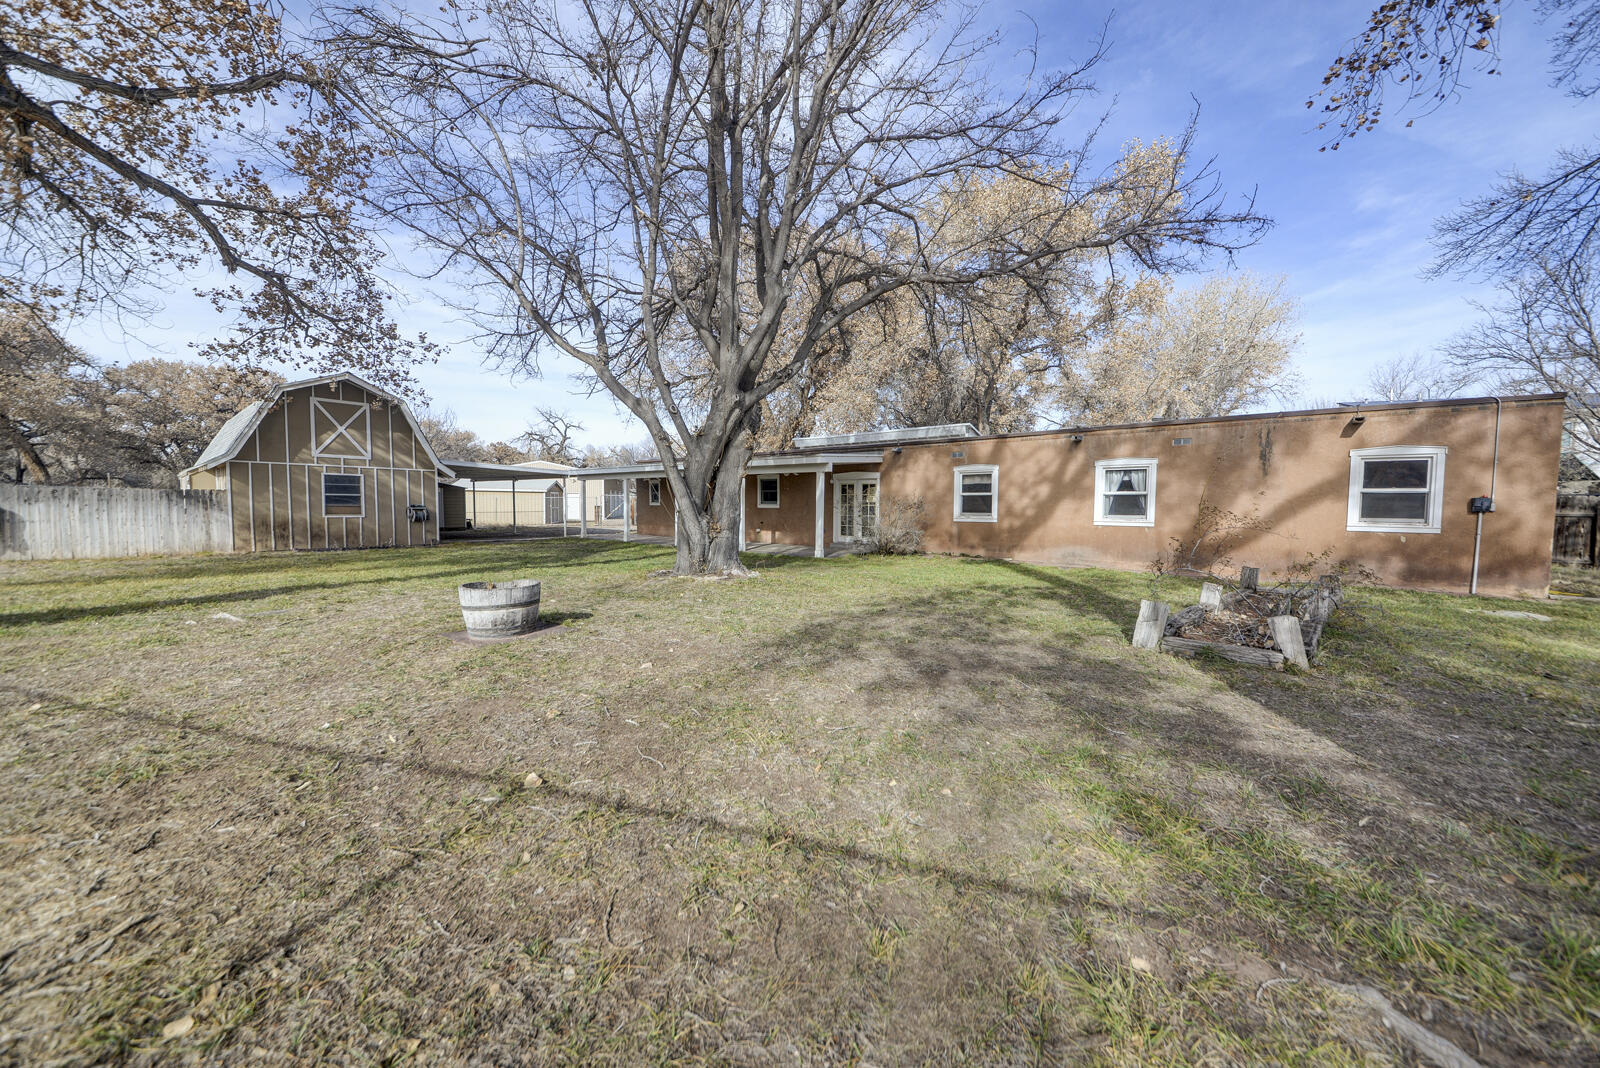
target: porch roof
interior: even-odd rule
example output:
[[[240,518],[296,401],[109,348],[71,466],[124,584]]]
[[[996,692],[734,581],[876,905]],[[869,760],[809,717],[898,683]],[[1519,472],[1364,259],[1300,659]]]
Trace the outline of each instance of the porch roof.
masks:
[[[837,465],[880,464],[883,459],[883,450],[865,451],[849,451],[786,452],[781,454],[759,455],[752,458],[747,465],[747,473],[788,473],[830,471]],[[604,468],[581,468],[570,471],[567,477],[582,480],[612,478],[630,478],[659,476],[664,473],[664,467],[660,460],[648,463]]]

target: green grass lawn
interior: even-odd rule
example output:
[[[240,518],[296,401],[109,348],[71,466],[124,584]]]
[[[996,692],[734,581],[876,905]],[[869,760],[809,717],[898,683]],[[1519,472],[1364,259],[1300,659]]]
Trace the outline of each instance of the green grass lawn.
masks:
[[[1600,606],[1361,590],[1326,633],[1320,666],[1297,674],[1133,651],[1127,643],[1149,576],[949,558],[747,558],[758,578],[708,582],[661,577],[670,549],[574,540],[343,553],[0,565],[0,1061],[90,1063],[194,1057],[206,1063],[808,1063],[1413,1064],[1417,1055],[1356,993],[1362,987],[1485,1064],[1594,1063],[1600,1053]],[[499,646],[458,644],[457,582],[527,576],[544,580],[544,611],[563,625]]]

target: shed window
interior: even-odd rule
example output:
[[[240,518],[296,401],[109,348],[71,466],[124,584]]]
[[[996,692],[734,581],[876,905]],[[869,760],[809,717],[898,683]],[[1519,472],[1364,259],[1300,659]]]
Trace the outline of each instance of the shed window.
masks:
[[[1157,474],[1157,460],[1148,458],[1100,461],[1096,463],[1096,490],[1094,524],[1101,525],[1154,526]]]
[[[775,476],[760,476],[757,480],[757,506],[763,508],[778,508],[780,504],[779,478]]]
[[[955,468],[954,479],[954,520],[968,522],[995,522],[997,518],[998,484],[998,468],[993,465],[967,465]]]
[[[659,479],[653,479],[648,481],[648,503],[652,506],[659,506],[661,503],[661,485]]]
[[[1395,446],[1352,451],[1347,529],[1383,532],[1438,533],[1441,525],[1443,472],[1446,448],[1431,446]]]
[[[359,473],[345,473],[323,472],[323,515],[328,516],[342,516],[359,517],[364,514],[363,476]]]

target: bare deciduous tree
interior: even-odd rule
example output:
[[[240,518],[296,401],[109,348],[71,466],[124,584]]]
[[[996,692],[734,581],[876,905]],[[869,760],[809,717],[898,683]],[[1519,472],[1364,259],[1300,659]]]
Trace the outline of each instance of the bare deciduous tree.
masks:
[[[769,398],[763,436],[773,444],[786,444],[793,434],[821,429],[842,431],[966,422],[986,433],[1029,429],[1054,399],[1053,385],[1065,365],[1112,322],[1128,287],[1105,250],[1076,250],[1042,258],[1013,273],[958,286],[931,284],[908,285],[842,326],[836,342],[811,372]],[[944,239],[983,256],[991,243],[985,235],[1007,230],[1018,216],[1040,218],[1059,232],[1031,236],[1035,243],[1066,243],[1069,232],[1092,233],[1099,227],[1095,214],[1119,210],[1113,199],[1081,205],[1077,215],[1060,220],[1038,209],[1070,187],[1070,173],[1035,171],[1024,177],[1008,173],[959,175],[941,186],[933,203],[922,207],[917,218],[943,224]],[[1123,164],[1131,169],[1173,164],[1168,145],[1126,145]]]
[[[5,476],[40,483],[62,480],[75,448],[71,443],[92,433],[100,389],[95,366],[85,353],[65,342],[27,308],[0,309],[0,447],[13,456]]]
[[[180,473],[192,465],[225,422],[251,402],[266,397],[284,380],[273,372],[233,366],[152,359],[103,368],[103,412],[98,421],[98,433],[114,451],[113,469],[107,472],[129,484],[177,488]]]
[[[474,461],[488,461],[487,447],[476,432],[461,427],[458,418],[452,409],[425,405],[415,410],[417,423],[436,455],[447,461],[451,459]]]
[[[1592,259],[1547,262],[1500,285],[1504,299],[1492,306],[1478,306],[1485,319],[1453,340],[1447,349],[1452,362],[1466,373],[1489,380],[1497,392],[1567,392],[1573,437],[1582,448],[1600,451],[1600,305],[1600,282]]]
[[[1063,386],[1062,406],[1075,421],[1100,424],[1224,415],[1240,411],[1294,391],[1295,379],[1289,363],[1299,339],[1294,329],[1299,314],[1294,300],[1283,292],[1283,278],[1263,279],[1247,274],[1212,277],[1196,288],[1174,292],[1170,280],[1156,279],[1143,298],[1144,308],[1129,307],[1103,341],[1074,363]]]
[[[1326,148],[1338,148],[1341,141],[1380,123],[1389,92],[1401,97],[1397,110],[1420,99],[1431,110],[1456,97],[1468,73],[1498,74],[1501,3],[1497,0],[1388,0],[1372,11],[1366,28],[1329,67],[1320,95],[1327,118],[1320,126],[1335,130]],[[1441,252],[1431,272],[1508,277],[1546,260],[1587,255],[1600,232],[1600,150],[1592,145],[1563,149],[1542,176],[1530,177],[1518,170],[1505,175],[1489,195],[1473,199],[1436,225],[1435,240]],[[1553,80],[1577,98],[1588,98],[1600,88],[1596,68],[1600,55],[1600,0],[1539,0],[1536,13],[1555,28],[1551,38]]]
[[[0,316],[0,452],[10,452],[16,461],[0,474],[2,480],[65,483],[106,480],[137,486],[177,487],[179,473],[193,463],[224,422],[251,401],[265,396],[280,379],[269,373],[234,367],[148,359],[121,366],[102,366],[82,351],[65,343],[27,310],[13,309]]]
[[[1474,375],[1455,364],[1438,360],[1420,352],[1407,356],[1397,356],[1374,367],[1368,374],[1366,399],[1390,402],[1437,399],[1457,396],[1472,383]]]
[[[387,147],[372,201],[439,255],[438,267],[478,282],[473,313],[504,361],[528,371],[543,351],[574,358],[646,426],[660,456],[682,455],[666,467],[679,517],[678,573],[735,572],[742,478],[766,397],[797,379],[843,322],[908,285],[967,285],[1016,273],[1046,257],[1083,250],[1119,250],[1151,268],[1252,237],[1262,220],[1221,206],[1205,167],[1186,178],[1187,136],[1159,164],[1091,170],[1087,143],[1064,153],[1054,139],[1065,108],[1089,91],[1087,68],[1030,72],[1019,90],[1004,94],[983,75],[993,41],[975,31],[976,11],[933,0],[510,0],[478,8],[459,0],[438,16],[355,8],[335,16],[336,61],[348,77],[349,103]],[[984,238],[986,245],[949,240],[954,221],[916,217],[941,183],[973,170],[1026,174],[1035,166],[1066,168],[1072,179],[1060,195]],[[1104,199],[1118,204],[1088,233],[1049,225]],[[686,382],[673,341],[687,337],[701,349],[703,380]],[[812,295],[800,308],[790,302],[802,283]]]
[[[583,424],[564,412],[548,407],[535,408],[534,419],[516,442],[527,450],[531,459],[567,464],[576,464],[581,457],[574,436],[585,429]]]
[[[211,350],[251,365],[274,359],[320,368],[342,365],[403,388],[417,351],[385,316],[385,293],[372,273],[379,254],[354,217],[370,150],[357,143],[340,113],[324,105],[322,77],[285,32],[280,8],[268,0],[124,0],[116,4],[20,0],[0,8],[0,298],[31,309],[45,322],[82,311],[143,313],[139,293],[170,288],[173,278],[219,263],[231,280],[203,291],[219,309],[238,312],[235,332]]]

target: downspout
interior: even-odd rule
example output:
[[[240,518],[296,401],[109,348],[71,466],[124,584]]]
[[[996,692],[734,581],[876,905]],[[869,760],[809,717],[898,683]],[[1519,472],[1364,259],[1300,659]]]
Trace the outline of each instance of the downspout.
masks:
[[[1503,407],[1502,399],[1498,396],[1494,397],[1496,406],[1491,483],[1489,491],[1490,507],[1493,507],[1496,487],[1501,416]],[[1483,530],[1484,512],[1479,512],[1477,516],[1470,589],[1470,595],[1477,595],[1479,566]]]

